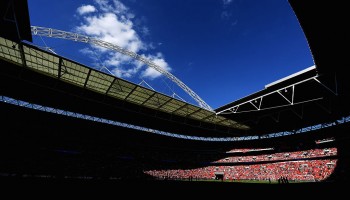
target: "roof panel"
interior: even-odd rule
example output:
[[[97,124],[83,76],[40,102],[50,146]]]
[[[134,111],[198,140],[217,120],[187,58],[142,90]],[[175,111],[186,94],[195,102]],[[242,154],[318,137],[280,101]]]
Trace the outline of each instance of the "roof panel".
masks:
[[[64,59],[62,62],[61,73],[61,79],[68,82],[75,84],[79,86],[84,86],[86,79],[88,74],[89,68],[83,66],[70,61]]]
[[[149,96],[147,96],[144,94],[140,93],[135,90],[125,99],[128,101],[132,99],[136,99],[140,101],[141,103],[139,104],[141,104],[147,100]]]
[[[175,104],[171,104],[167,103],[165,105],[160,108],[164,110],[165,107],[167,109],[169,113],[172,113],[178,109],[182,107],[180,106],[176,106]]]
[[[190,118],[215,124],[219,123],[226,126],[232,126],[235,122],[231,120],[223,120],[225,117],[218,117],[212,112],[173,98],[141,86],[129,82],[102,72],[97,71],[80,64],[61,57],[57,55],[50,53],[27,44],[23,43],[23,50],[26,62],[26,66],[36,71],[52,77],[59,78],[64,81],[97,92],[122,100],[128,101],[135,104],[148,107],[154,109],[164,111],[164,112]],[[1,38],[0,39],[0,57],[16,64],[22,65],[21,53],[17,43]]]
[[[204,115],[197,114],[200,113],[201,109],[198,109],[188,114],[187,117],[198,120],[202,119],[204,116]]]
[[[107,94],[118,98],[124,100],[129,94],[136,86],[134,85],[132,85],[124,81],[117,78],[116,79],[112,85],[111,86]]]
[[[131,102],[135,103],[139,105],[143,103],[145,101],[141,98],[135,97],[131,98],[128,98],[128,101]]]
[[[133,85],[119,79],[117,79],[117,82],[116,80],[113,87],[116,91],[126,93],[127,95],[125,96],[128,96],[130,92],[131,93],[137,86],[138,85]]]
[[[137,91],[141,93],[145,94],[149,96],[153,95],[155,92],[152,90],[147,89],[145,88],[140,87],[136,88],[136,92]]]
[[[160,106],[157,104],[153,104],[148,101],[147,101],[143,103],[144,106],[149,107],[155,109],[156,109]]]
[[[97,91],[104,94],[106,93],[111,84],[114,79],[114,77],[104,74],[100,73],[96,71],[92,70],[88,79],[88,81],[86,85],[87,88]]]
[[[21,59],[20,52],[17,47],[18,47],[18,44],[9,40],[3,39],[5,38],[0,38],[0,48],[1,50],[0,55],[1,57],[13,62],[14,62],[17,64],[22,65],[22,61]]]
[[[202,112],[202,108],[199,112],[196,112],[192,114],[191,113],[189,117],[197,119],[202,119],[206,117],[208,115],[206,115]]]
[[[147,105],[152,107],[156,107],[157,109],[170,100],[171,98],[164,95],[162,95],[158,93],[154,93],[149,99],[144,102],[144,105]]]
[[[169,104],[164,104],[166,105],[160,107],[160,110],[170,113],[176,110],[178,108],[167,105]]]
[[[141,92],[138,90],[138,86],[132,93],[132,94],[146,99],[145,100],[149,99],[147,98],[150,98],[153,93],[150,94]]]
[[[171,113],[177,110],[178,109],[179,109],[185,105],[186,105],[186,103],[178,101],[179,100],[174,99],[166,103],[166,106],[171,108],[171,112],[170,110]]]
[[[193,106],[189,104],[186,104],[179,109],[172,113],[177,114],[178,114],[186,116],[198,110],[198,108]]]
[[[223,120],[221,119],[220,119],[215,115],[209,117],[204,120],[205,121],[216,124],[221,121]]]
[[[53,77],[57,77],[58,76],[58,72],[59,66],[58,68],[59,62],[59,57],[49,54],[40,50],[39,50],[25,46],[24,45],[23,49],[25,56],[26,62],[26,66],[32,69],[40,72]]]
[[[128,93],[117,90],[116,90],[113,88],[111,88],[108,93],[108,95],[119,99],[125,99],[125,98],[128,94]]]

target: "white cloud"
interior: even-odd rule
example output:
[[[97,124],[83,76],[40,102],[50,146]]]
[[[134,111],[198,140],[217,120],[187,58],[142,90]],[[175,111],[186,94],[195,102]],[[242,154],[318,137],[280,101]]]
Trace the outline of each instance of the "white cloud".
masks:
[[[113,12],[113,9],[112,5],[110,5],[108,0],[95,0],[95,2],[98,6],[101,11],[104,12]]]
[[[92,55],[95,53],[89,48],[82,48],[84,49],[80,49],[79,51],[84,54],[88,54]]]
[[[95,0],[95,2],[98,6],[101,11],[104,12],[112,12],[118,14],[127,14],[125,13],[129,10],[128,9],[124,4],[117,0],[113,0],[113,4],[112,2],[111,4],[109,0]]]
[[[224,5],[228,5],[234,1],[232,0],[223,0],[223,3]]]
[[[97,11],[89,15],[81,15],[81,24],[76,29],[78,32],[119,46],[130,51],[137,53],[141,50],[145,51],[152,46],[143,42],[136,30],[132,20],[135,16],[124,4],[117,0],[94,0],[96,7],[91,6]],[[142,77],[145,78],[153,79],[161,75],[155,70],[144,65],[130,57],[114,51],[110,51],[102,47],[92,46],[92,50],[98,52],[103,59],[102,65],[106,66],[112,72],[117,76],[127,78],[132,77],[138,74]],[[156,55],[149,55],[145,57],[166,70],[171,70],[160,52]],[[142,34],[146,35],[149,34],[149,30],[145,25],[140,29]],[[80,51],[89,56],[93,56],[91,51],[85,50]],[[77,9],[85,7],[87,7],[83,5]]]
[[[232,14],[231,13],[227,11],[223,11],[221,14],[221,18],[225,20],[227,20],[231,18]]]
[[[133,28],[133,24],[130,20],[126,20],[122,17],[118,17],[115,13],[104,13],[96,16],[92,16],[84,17],[85,23],[78,27],[77,28],[78,31],[83,33],[108,42],[114,44],[131,51],[136,52],[142,49],[143,44],[136,32]]]
[[[91,13],[96,11],[96,8],[94,6],[90,5],[84,5],[80,6],[77,10],[77,12],[81,15],[88,14],[86,13]]]
[[[158,66],[167,71],[171,71],[171,69],[161,53],[157,53],[157,55],[155,56],[152,55],[144,56],[145,57],[151,61]],[[162,75],[159,72],[152,68],[147,68],[147,69],[143,71],[141,77],[146,77],[152,79],[156,78]]]
[[[146,36],[150,34],[150,31],[148,27],[143,26],[141,30],[142,34]]]
[[[221,19],[230,23],[231,26],[236,26],[238,22],[238,3],[233,0],[222,0],[223,4],[223,10],[221,13]]]

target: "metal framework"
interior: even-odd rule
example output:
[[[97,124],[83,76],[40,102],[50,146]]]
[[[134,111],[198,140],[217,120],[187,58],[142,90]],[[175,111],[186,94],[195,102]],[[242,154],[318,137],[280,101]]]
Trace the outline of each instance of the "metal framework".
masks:
[[[117,45],[91,37],[79,34],[50,28],[35,26],[31,26],[31,31],[33,35],[43,36],[48,37],[57,38],[75,41],[76,42],[80,42],[87,43],[103,47],[112,50],[116,51],[120,53],[131,57],[141,62],[154,69],[168,78],[175,83],[181,88],[197,102],[201,108],[211,111],[214,110],[203,100],[191,89],[180,80],[172,74],[144,57],[133,52],[127,50]]]
[[[119,101],[125,101],[133,104],[151,109],[156,113],[163,112],[173,115],[177,115],[186,119],[189,118],[196,120],[202,127],[202,122],[215,125],[215,130],[217,125],[228,130],[232,128],[244,130],[250,128],[227,118],[220,116],[216,116],[214,112],[185,102],[144,87],[95,69],[86,66],[62,57],[53,53],[45,51],[30,44],[22,43],[17,43],[0,37],[0,59],[4,60],[11,63],[62,81],[75,86],[117,99]]]
[[[279,137],[303,133],[333,126],[350,122],[350,116],[344,117],[340,119],[333,121],[321,124],[319,124],[291,131],[286,131],[259,136],[255,136],[229,137],[208,137],[192,136],[172,133],[144,127],[121,122],[115,121],[93,116],[72,112],[50,107],[39,105],[5,96],[0,95],[0,102],[14,105],[19,106],[50,113],[62,115],[70,117],[82,119],[90,121],[122,127],[141,131],[141,132],[157,134],[166,136],[171,137],[185,139],[189,140],[210,141],[220,142],[235,141],[248,141],[262,139]]]
[[[314,81],[322,86],[333,94],[338,95],[337,87],[334,91],[318,80],[318,75],[311,77],[290,85],[278,89],[250,100],[248,100],[220,111],[216,113],[217,115],[232,114],[250,112],[259,111],[289,106],[306,103],[323,99],[323,97],[315,98],[297,102],[295,100],[295,86],[310,81]],[[273,94],[277,94],[281,96],[287,102],[283,105],[274,106],[268,107],[262,107],[262,103],[265,97],[272,95]],[[245,110],[239,108],[241,107],[248,104],[253,105],[253,109],[249,109]],[[282,94],[288,90],[291,91],[291,97],[287,97],[286,95]]]
[[[148,133],[161,135],[176,138],[184,139],[188,140],[211,141],[223,142],[230,141],[236,141],[247,140],[258,139],[258,136],[238,137],[210,137],[192,136],[181,134],[172,133],[155,129],[140,126],[121,122],[98,117],[79,113],[64,110],[32,103],[25,101],[20,100],[5,96],[0,96],[0,102],[14,105],[31,109],[49,113],[61,115],[69,117],[77,118],[90,121],[122,127],[137,130],[143,133]]]

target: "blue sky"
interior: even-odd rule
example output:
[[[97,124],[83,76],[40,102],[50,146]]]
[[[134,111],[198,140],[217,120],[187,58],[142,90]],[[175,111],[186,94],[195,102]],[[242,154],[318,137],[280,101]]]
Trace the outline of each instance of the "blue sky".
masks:
[[[263,89],[265,85],[284,77],[314,65],[312,57],[305,37],[294,13],[287,0],[132,0],[62,0],[58,1],[36,0],[28,0],[31,25],[48,27],[95,37],[113,43],[143,56],[172,73],[194,91],[208,104],[214,109]],[[76,61],[98,69],[104,66],[117,76],[138,84],[144,80],[156,90],[169,95],[175,93],[188,102],[197,105],[194,100],[168,79],[152,69],[130,58],[102,48],[65,40],[34,36],[34,43],[39,46],[47,46],[53,49],[56,53]]]

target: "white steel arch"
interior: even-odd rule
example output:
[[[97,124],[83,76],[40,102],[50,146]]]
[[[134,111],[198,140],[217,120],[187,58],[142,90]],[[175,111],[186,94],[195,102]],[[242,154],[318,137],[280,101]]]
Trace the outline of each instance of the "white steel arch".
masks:
[[[180,80],[172,74],[144,57],[133,52],[127,50],[117,45],[91,37],[79,34],[50,28],[35,26],[31,26],[31,31],[33,35],[43,36],[48,37],[64,39],[69,40],[97,45],[108,49],[116,51],[120,53],[131,57],[139,61],[156,70],[168,78],[175,83],[181,88],[197,102],[201,108],[208,110],[213,112],[213,109],[203,100],[191,89]]]

